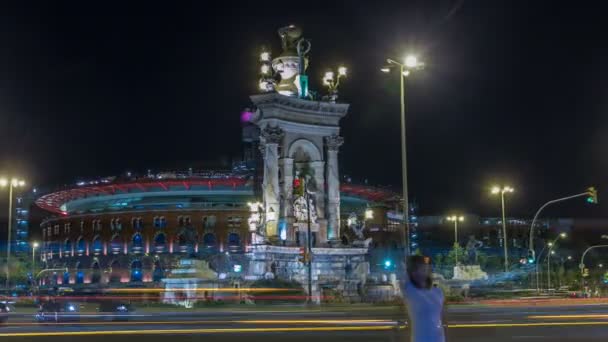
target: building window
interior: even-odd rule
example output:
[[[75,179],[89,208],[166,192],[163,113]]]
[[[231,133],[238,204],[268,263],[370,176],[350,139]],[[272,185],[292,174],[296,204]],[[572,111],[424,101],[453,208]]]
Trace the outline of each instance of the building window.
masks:
[[[55,225],[54,228],[54,235],[59,235],[60,226],[59,225]]]
[[[154,217],[154,227],[157,228],[165,228],[166,226],[166,220],[164,216],[160,216],[162,217]]]
[[[111,229],[111,231],[121,231],[122,229],[122,224],[120,218],[113,218],[110,223]]]
[[[178,219],[178,225],[179,227],[183,227],[184,225],[184,218],[183,216],[179,216]]]
[[[216,220],[216,216],[212,215],[210,216],[204,216],[202,222],[203,220],[203,228],[214,228],[216,224],[217,218]]]
[[[155,250],[157,253],[161,253],[165,252],[166,248],[166,236],[164,233],[160,233],[158,234],[157,234],[154,240],[154,244]]]
[[[212,248],[216,247],[216,236],[212,233],[205,233],[203,237],[203,244],[205,248]]]
[[[237,228],[241,226],[242,217],[238,216],[232,216],[228,217],[228,227],[231,228]]]
[[[102,230],[102,226],[101,221],[100,219],[94,219],[96,220],[92,220],[92,224],[93,232],[100,232]]]
[[[69,234],[71,229],[71,223],[68,223],[64,224],[64,234]]]
[[[141,282],[143,279],[143,266],[141,261],[139,260],[134,260],[131,265],[131,281],[136,282]]]
[[[93,254],[98,255],[101,253],[103,248],[101,240],[99,236],[95,236],[92,242],[92,246]]]
[[[82,236],[77,240],[76,246],[77,254],[80,256],[84,254],[86,249],[86,245],[84,240]]]
[[[72,247],[72,245],[71,240],[67,239],[66,239],[64,243],[64,252],[66,255],[70,253],[71,253]]]
[[[80,223],[80,233],[83,234],[84,232],[85,223],[84,220],[81,220]]]
[[[240,236],[236,233],[230,233],[228,237],[228,245],[231,247],[236,247],[240,246]]]
[[[136,233],[133,235],[132,242],[132,246],[131,248],[133,253],[141,253],[143,250],[143,239],[140,233]]]
[[[110,249],[112,254],[119,254],[121,250],[122,246],[122,242],[119,235],[117,234],[115,234],[112,238],[110,242]]]
[[[141,231],[143,228],[143,221],[141,217],[134,217],[136,218],[132,218],[132,225],[133,229],[137,231]]]
[[[52,228],[53,227],[49,226],[47,228],[47,236],[50,240],[50,238],[52,235]]]

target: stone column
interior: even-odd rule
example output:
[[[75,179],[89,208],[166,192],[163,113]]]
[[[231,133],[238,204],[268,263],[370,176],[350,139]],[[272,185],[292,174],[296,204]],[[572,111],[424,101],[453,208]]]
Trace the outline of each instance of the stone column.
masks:
[[[281,194],[280,205],[281,209],[280,218],[280,222],[285,225],[286,232],[284,237],[288,240],[295,240],[294,235],[294,229],[293,204],[293,169],[293,158],[288,158],[286,157],[279,160],[280,166],[282,171],[281,188]],[[279,227],[278,235],[280,235],[280,231],[281,227]]]
[[[281,182],[282,186],[281,191],[283,202],[281,206],[281,218],[285,218],[293,216],[292,208],[293,198],[293,158],[286,158],[288,157],[279,159],[279,164],[281,168],[282,172],[282,177]]]
[[[318,219],[325,219],[325,162],[321,161],[315,161],[310,163],[311,169],[314,170],[314,180],[316,185],[315,194],[315,199],[317,214]]]
[[[275,216],[275,220],[267,220],[266,229],[266,234],[268,238],[277,237],[278,233],[277,228],[277,220],[280,214],[279,197],[278,156],[278,145],[284,136],[284,132],[278,127],[274,127],[266,126],[261,133],[261,143],[260,147],[264,158],[264,167],[263,194],[265,208],[266,218]]]
[[[328,220],[328,239],[331,240],[340,238],[340,183],[339,174],[338,153],[339,147],[343,144],[344,140],[343,137],[336,135],[325,137],[325,144],[327,148],[326,180],[327,182],[327,205],[326,216]]]

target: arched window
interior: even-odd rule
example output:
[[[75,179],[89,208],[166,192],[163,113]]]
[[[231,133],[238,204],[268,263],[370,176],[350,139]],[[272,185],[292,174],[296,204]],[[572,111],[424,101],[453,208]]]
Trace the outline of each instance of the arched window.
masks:
[[[143,222],[141,217],[134,217],[136,218],[132,218],[132,226],[135,231],[141,231],[143,227]]]
[[[240,247],[241,242],[240,241],[240,236],[236,233],[230,233],[228,236],[228,248],[232,251],[238,250]]]
[[[166,248],[166,236],[164,233],[160,233],[158,234],[157,234],[154,240],[154,246],[155,250],[157,253],[161,253],[165,252]]]
[[[184,233],[180,233],[177,237],[178,247],[179,251],[183,253],[188,252],[188,242],[186,237]]]
[[[203,228],[214,228],[216,224],[217,219],[215,215],[214,217],[213,215],[211,216],[204,216],[203,219]]]
[[[76,266],[76,284],[80,284],[84,283],[84,271],[82,268],[82,263],[78,262]]]
[[[131,265],[131,281],[136,282],[141,282],[143,278],[142,262],[139,260],[134,260]]]
[[[119,263],[118,260],[114,260],[110,265],[111,269],[109,280],[110,283],[116,283],[120,282],[121,278],[121,268]]]
[[[84,254],[86,250],[86,244],[82,236],[80,236],[77,241],[76,246],[76,250],[78,255],[80,256]]]
[[[110,244],[110,249],[112,254],[119,254],[122,248],[122,242],[119,235],[117,234],[115,234],[112,238]]]
[[[216,247],[216,236],[212,233],[206,233],[203,237],[203,244],[205,248],[212,248]]]
[[[132,244],[131,249],[133,253],[141,253],[143,250],[143,239],[140,233],[135,233],[133,236],[132,240]]]
[[[67,255],[71,253],[72,249],[72,244],[70,239],[66,239],[64,243],[64,247],[63,249],[64,255]]]
[[[122,224],[120,218],[115,218],[111,220],[111,231],[121,231],[122,229]]]
[[[153,280],[155,282],[160,282],[164,277],[164,271],[161,263],[159,259],[158,259],[154,261]]]
[[[95,254],[97,255],[101,253],[103,248],[101,239],[99,235],[98,235],[96,236],[95,236],[92,242],[92,248],[93,254]]]
[[[91,268],[92,272],[91,277],[91,283],[99,283],[101,280],[101,269],[99,264],[96,260],[92,265]]]

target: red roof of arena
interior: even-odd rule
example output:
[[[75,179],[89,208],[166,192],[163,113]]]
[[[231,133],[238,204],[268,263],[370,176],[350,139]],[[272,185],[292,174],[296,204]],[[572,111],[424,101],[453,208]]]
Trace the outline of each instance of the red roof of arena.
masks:
[[[175,187],[180,187],[182,191],[187,191],[194,187],[207,187],[210,191],[217,187],[236,189],[245,187],[251,184],[251,180],[246,178],[238,177],[227,177],[229,178],[187,179],[147,179],[129,182],[104,184],[99,185],[85,186],[58,191],[40,197],[35,202],[39,207],[48,211],[59,214],[66,215],[66,213],[60,208],[68,202],[80,199],[99,196],[109,196],[118,194],[149,192],[152,188],[155,191],[176,191]],[[343,194],[355,197],[359,197],[372,202],[380,202],[394,200],[399,198],[397,194],[388,190],[372,187],[348,183],[346,184],[341,184],[341,191]]]

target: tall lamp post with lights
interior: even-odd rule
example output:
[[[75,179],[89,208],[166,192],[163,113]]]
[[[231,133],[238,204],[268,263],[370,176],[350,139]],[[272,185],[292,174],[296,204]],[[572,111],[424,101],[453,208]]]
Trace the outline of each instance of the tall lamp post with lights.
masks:
[[[328,94],[326,98],[330,103],[335,103],[338,97],[338,86],[339,88],[341,78],[346,77],[347,73],[347,68],[343,66],[339,66],[337,76],[332,70],[328,71],[324,74],[323,81],[323,85],[328,88]]]
[[[7,239],[6,274],[6,281],[5,286],[8,294],[10,291],[10,263],[12,231],[12,225],[13,203],[13,192],[15,188],[21,187],[25,186],[25,181],[20,179],[14,178],[10,180],[4,178],[0,178],[0,188],[8,187],[9,191],[9,197],[8,220],[8,234]]]
[[[464,220],[464,216],[460,216],[452,215],[454,216],[449,216],[448,215],[447,220],[451,222],[454,222],[454,240],[455,260],[455,264],[458,265],[458,246],[459,248],[458,239],[458,222],[463,222]]]
[[[402,172],[403,218],[403,228],[401,231],[401,239],[404,246],[406,255],[410,255],[409,232],[409,207],[408,196],[407,173],[407,161],[406,138],[405,100],[405,78],[413,71],[422,69],[425,65],[419,61],[416,56],[409,55],[404,59],[403,63],[391,59],[387,59],[387,65],[381,68],[381,72],[388,73],[393,69],[398,69],[400,77],[400,90],[401,146]]]
[[[37,242],[33,242],[32,245],[32,276],[35,272],[35,252],[38,247],[39,247],[39,243]]]
[[[495,186],[491,189],[491,193],[495,195],[499,193],[501,197],[502,217],[503,243],[504,251],[504,266],[505,272],[509,272],[508,249],[508,244],[506,228],[505,202],[505,193],[511,193],[515,190],[509,186],[498,187],[500,186]]]

